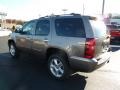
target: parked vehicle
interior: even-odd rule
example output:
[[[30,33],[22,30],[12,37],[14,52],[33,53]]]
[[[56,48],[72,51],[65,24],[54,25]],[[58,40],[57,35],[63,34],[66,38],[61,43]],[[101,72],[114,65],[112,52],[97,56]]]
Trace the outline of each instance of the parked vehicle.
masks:
[[[39,56],[40,55],[45,58],[44,61],[47,62],[48,70],[51,76],[56,79],[64,79],[71,75],[73,73],[70,71],[76,71],[91,72],[100,67],[104,64],[109,61],[110,57],[110,53],[109,48],[110,37],[108,37],[107,30],[105,24],[101,21],[99,21],[96,17],[86,16],[82,16],[79,14],[70,14],[68,15],[56,15],[44,17],[39,18],[39,19],[32,20],[26,23],[18,33],[12,33],[8,41],[9,50],[11,55],[13,58],[17,58],[19,55],[21,51],[34,54]]]
[[[11,30],[7,29],[0,29],[0,36],[8,36],[13,32]]]
[[[111,42],[120,42],[120,25],[114,24],[109,24],[111,25],[107,25],[108,29],[110,32],[111,38]]]
[[[115,15],[117,16],[112,16],[110,19],[110,23],[113,24],[111,23],[115,24],[120,25],[120,16],[118,15],[119,16]]]

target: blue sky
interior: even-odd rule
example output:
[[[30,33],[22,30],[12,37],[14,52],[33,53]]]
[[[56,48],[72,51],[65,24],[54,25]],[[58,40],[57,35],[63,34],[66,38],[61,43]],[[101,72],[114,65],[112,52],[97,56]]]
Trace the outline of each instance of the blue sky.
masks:
[[[102,0],[0,0],[0,10],[1,12],[5,12],[7,13],[7,17],[5,18],[13,18],[18,19],[29,20],[34,18],[38,18],[40,16],[49,15],[53,13],[56,14],[61,14],[63,13],[62,9],[66,9],[68,10],[67,13],[72,13],[70,12],[79,13],[83,13],[83,2],[84,4],[85,10],[85,14],[101,14]],[[116,13],[120,13],[120,0],[106,0],[105,7],[105,13],[111,13],[109,12]]]

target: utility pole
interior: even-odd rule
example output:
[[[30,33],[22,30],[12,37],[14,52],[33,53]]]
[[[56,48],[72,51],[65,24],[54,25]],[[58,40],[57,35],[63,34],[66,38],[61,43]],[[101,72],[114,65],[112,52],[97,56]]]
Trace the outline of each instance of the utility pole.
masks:
[[[104,10],[105,4],[105,0],[103,0],[102,5],[102,15],[104,15]]]

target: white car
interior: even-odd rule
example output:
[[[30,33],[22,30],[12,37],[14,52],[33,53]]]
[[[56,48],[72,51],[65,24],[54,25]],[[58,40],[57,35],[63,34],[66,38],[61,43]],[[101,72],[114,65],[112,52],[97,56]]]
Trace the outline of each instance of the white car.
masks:
[[[7,29],[0,29],[0,36],[8,36],[13,32]]]

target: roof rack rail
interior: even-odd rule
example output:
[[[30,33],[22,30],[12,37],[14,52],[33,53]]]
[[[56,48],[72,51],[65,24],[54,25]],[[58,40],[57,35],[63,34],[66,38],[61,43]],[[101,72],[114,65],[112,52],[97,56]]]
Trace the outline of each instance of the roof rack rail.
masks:
[[[46,15],[48,16],[44,16],[38,18],[40,19],[41,18],[47,18],[51,16]]]
[[[70,13],[70,15],[79,16],[81,16],[81,14],[75,13]]]
[[[70,14],[66,14],[56,15],[54,16],[81,16],[81,14],[71,13]]]
[[[67,14],[55,15],[53,14],[41,17],[39,18],[44,18],[53,17],[66,16],[81,16],[81,14],[73,13],[69,13],[71,14]]]

